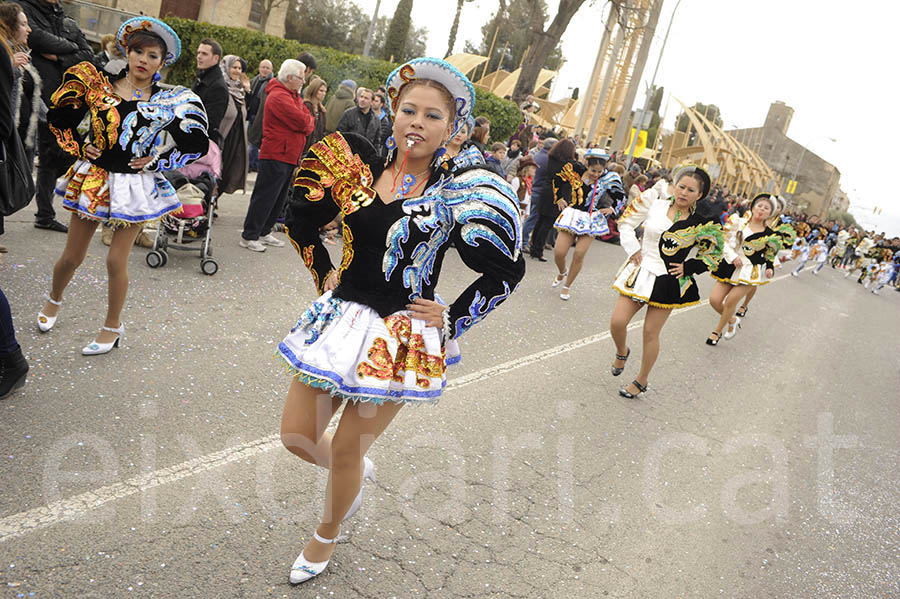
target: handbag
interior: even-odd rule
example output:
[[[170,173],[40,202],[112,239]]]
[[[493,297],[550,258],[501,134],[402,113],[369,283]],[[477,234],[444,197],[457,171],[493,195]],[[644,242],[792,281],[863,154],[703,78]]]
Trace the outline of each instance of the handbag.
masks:
[[[26,156],[23,145],[17,133],[14,130],[7,140],[0,141],[0,216],[9,216],[28,205],[33,198],[35,189],[31,168]]]

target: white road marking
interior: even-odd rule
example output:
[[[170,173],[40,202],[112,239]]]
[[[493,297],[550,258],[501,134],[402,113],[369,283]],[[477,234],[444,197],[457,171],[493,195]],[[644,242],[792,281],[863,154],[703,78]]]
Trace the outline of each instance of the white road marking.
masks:
[[[256,456],[282,446],[279,434],[273,434],[170,466],[117,483],[112,484],[40,507],[0,518],[0,543],[62,522],[76,519],[108,503],[157,487],[172,483],[203,472]],[[458,389],[477,382],[513,371],[546,359],[608,339],[612,335],[607,331],[544,350],[480,370],[458,378],[447,385],[446,391]],[[684,313],[708,304],[708,300],[703,300],[700,304],[676,310],[675,314]],[[637,328],[644,324],[642,320],[630,323],[628,330]],[[771,279],[774,282],[791,276],[787,274]]]

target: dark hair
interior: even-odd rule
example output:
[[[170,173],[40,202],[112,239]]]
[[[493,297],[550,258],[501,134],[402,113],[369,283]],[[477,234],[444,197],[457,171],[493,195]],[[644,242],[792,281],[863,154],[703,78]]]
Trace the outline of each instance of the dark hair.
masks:
[[[506,145],[501,142],[494,142],[491,146],[491,151],[494,152],[494,151],[507,150]]]
[[[548,157],[563,162],[574,159],[576,147],[573,141],[567,138],[564,138],[556,143],[550,150],[548,153]]]
[[[445,102],[448,113],[447,119],[451,124],[454,122],[456,111],[456,103],[453,96],[446,87],[437,81],[429,79],[415,79],[405,84],[401,88],[397,97],[394,109],[399,105],[399,101],[408,90],[418,86],[436,89],[441,95]]]
[[[157,34],[147,30],[137,30],[127,36],[127,42],[126,53],[135,50],[142,50],[149,47],[155,46],[159,48],[164,59],[168,49],[162,37]]]
[[[310,70],[317,70],[317,64],[316,60],[313,55],[305,51],[297,56],[297,60],[305,65],[306,69],[306,74],[308,75]]]
[[[199,43],[199,45],[207,45],[211,47],[211,51],[214,56],[218,56],[220,61],[223,55],[222,46],[215,40],[211,38],[207,37],[202,39]]]
[[[777,211],[778,207],[777,203],[774,197],[767,193],[762,193],[754,197],[750,204],[751,211],[755,205],[759,201],[768,201],[770,205],[771,211],[773,214]]]
[[[476,117],[475,122],[477,126],[482,126],[486,125],[489,127],[491,123],[490,119],[484,115]]]
[[[699,184],[701,193],[697,201],[704,199],[708,194],[710,190],[711,181],[708,174],[698,167],[686,167],[677,173],[677,178],[675,181],[676,184],[685,177],[693,177]]]
[[[482,144],[486,144],[488,138],[489,132],[488,128],[481,125],[476,125],[471,133],[470,138],[475,141]]]
[[[588,156],[585,161],[586,165],[589,167],[600,165],[602,166],[606,164],[606,161],[599,157],[595,156]]]

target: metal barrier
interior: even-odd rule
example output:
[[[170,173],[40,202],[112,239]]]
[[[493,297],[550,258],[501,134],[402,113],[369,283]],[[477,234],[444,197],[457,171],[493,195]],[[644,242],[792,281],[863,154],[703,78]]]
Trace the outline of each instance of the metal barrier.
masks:
[[[104,34],[116,34],[122,22],[133,17],[141,15],[81,0],[63,0],[62,4],[66,14],[75,20],[89,42],[98,44]]]

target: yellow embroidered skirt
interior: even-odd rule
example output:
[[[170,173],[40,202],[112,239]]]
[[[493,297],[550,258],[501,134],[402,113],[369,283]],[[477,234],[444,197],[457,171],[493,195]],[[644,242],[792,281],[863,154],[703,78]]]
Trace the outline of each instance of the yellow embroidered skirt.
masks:
[[[62,198],[62,206],[83,218],[118,225],[127,225],[155,220],[166,214],[181,209],[181,204],[173,187],[161,173],[112,173],[85,160],[77,160],[63,177],[57,180],[55,193]]]
[[[645,268],[636,267],[629,260],[619,270],[613,286],[615,290],[639,303],[646,303],[653,307],[668,309],[679,308],[694,305],[700,302],[698,287],[692,276],[685,284],[680,283],[678,278],[669,274],[655,275]]]
[[[717,280],[732,285],[745,285],[758,286],[767,284],[770,280],[765,278],[766,264],[759,265],[750,263],[749,259],[744,258],[742,266],[738,268],[733,265],[722,261],[716,270],[711,273],[712,277]]]
[[[408,311],[401,311],[383,318],[374,310],[361,304],[332,297],[331,292],[326,292],[305,311],[292,331],[279,345],[277,352],[293,375],[305,384],[322,389],[337,397],[380,404],[389,401],[404,403],[434,403],[438,401],[446,384],[446,367],[460,361],[458,345],[454,339],[443,343],[440,329],[426,325],[424,321],[410,317]]]

